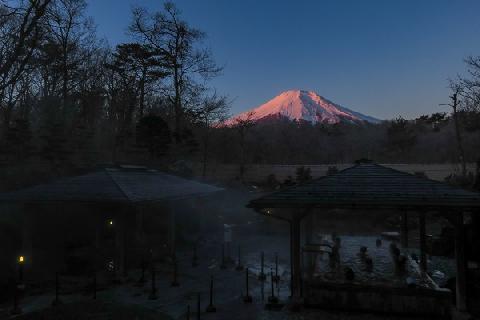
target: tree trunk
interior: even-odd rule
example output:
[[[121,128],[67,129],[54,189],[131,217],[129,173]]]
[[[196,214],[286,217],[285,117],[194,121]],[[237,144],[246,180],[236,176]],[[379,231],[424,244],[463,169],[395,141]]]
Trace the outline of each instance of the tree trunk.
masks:
[[[206,131],[204,139],[204,145],[203,160],[202,177],[204,178],[206,177],[207,165],[208,152],[209,142],[209,131],[208,122],[206,125]]]
[[[175,97],[174,105],[175,111],[175,141],[177,144],[181,142],[181,116],[182,110],[180,92],[180,81],[178,71],[178,67],[179,68],[176,61],[175,60],[174,75]]]
[[[457,141],[457,145],[460,157],[461,164],[462,170],[462,177],[465,178],[467,174],[466,166],[466,162],[464,150],[459,125],[457,111],[457,103],[458,103],[456,94],[455,93],[452,97],[453,103],[452,107],[453,109],[453,116],[454,120],[456,137]]]
[[[146,67],[144,67],[142,73],[142,77],[140,81],[140,85],[139,110],[139,114],[140,118],[143,117],[144,113],[144,109],[145,91],[145,84],[146,72]]]
[[[66,119],[67,111],[67,105],[68,85],[68,79],[67,58],[67,50],[65,46],[63,56],[64,54],[63,61],[63,77],[62,94],[63,112],[64,120]]]

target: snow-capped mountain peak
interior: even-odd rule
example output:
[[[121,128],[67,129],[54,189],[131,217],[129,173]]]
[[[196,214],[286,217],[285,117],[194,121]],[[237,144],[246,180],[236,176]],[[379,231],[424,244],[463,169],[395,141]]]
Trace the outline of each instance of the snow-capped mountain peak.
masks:
[[[313,123],[321,123],[334,124],[345,121],[355,123],[365,122],[376,123],[381,122],[378,119],[350,110],[332,102],[312,91],[296,90],[290,90],[284,92],[267,102],[255,108],[235,116],[227,120],[226,124],[231,125],[236,123],[238,119],[245,119],[248,117],[253,120],[259,120],[271,117],[284,117],[292,120],[301,121],[301,120]]]

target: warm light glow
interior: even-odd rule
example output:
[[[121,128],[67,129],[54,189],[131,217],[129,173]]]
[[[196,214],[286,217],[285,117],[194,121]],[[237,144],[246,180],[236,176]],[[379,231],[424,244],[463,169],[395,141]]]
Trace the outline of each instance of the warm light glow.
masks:
[[[240,121],[244,121],[251,120],[255,121],[266,117],[280,115],[288,118],[291,120],[302,120],[313,123],[320,123],[337,124],[343,120],[352,121],[364,121],[376,123],[379,120],[346,109],[324,98],[313,91],[295,90],[290,90],[284,92],[267,102],[255,108],[239,114],[223,122],[227,126],[234,126]]]
[[[114,223],[113,220],[109,220],[108,223],[110,226],[113,226]]]
[[[19,256],[18,261],[20,263],[24,263],[24,259],[25,261],[24,256]]]

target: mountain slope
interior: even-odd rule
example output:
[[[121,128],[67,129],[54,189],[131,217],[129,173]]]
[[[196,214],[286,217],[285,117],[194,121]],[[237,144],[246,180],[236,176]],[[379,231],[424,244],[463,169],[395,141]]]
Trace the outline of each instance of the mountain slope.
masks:
[[[231,125],[235,124],[236,120],[249,118],[255,121],[272,117],[285,117],[291,120],[301,121],[300,120],[311,122],[312,124],[318,123],[335,124],[341,122],[359,123],[363,122],[378,123],[380,120],[345,108],[326,99],[312,91],[296,90],[290,90],[282,93],[271,100],[260,106],[251,110],[239,114],[227,120],[226,124]]]

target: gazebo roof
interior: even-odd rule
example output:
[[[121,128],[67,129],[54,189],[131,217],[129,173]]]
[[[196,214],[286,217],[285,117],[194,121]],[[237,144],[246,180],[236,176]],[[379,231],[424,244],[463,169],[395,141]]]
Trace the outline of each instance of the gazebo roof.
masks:
[[[79,176],[60,179],[51,183],[39,185],[10,192],[0,193],[0,202],[61,202],[65,201],[80,202],[123,202],[128,203],[165,201],[205,195],[211,193],[223,190],[223,189],[210,185],[145,168],[111,168]]]
[[[255,209],[276,208],[399,208],[419,208],[419,207],[436,209],[447,208],[469,209],[480,208],[480,194],[453,187],[443,183],[396,170],[376,164],[369,163],[356,165],[332,175],[325,176],[307,183],[295,186],[279,191],[270,194],[251,201],[247,206]]]

